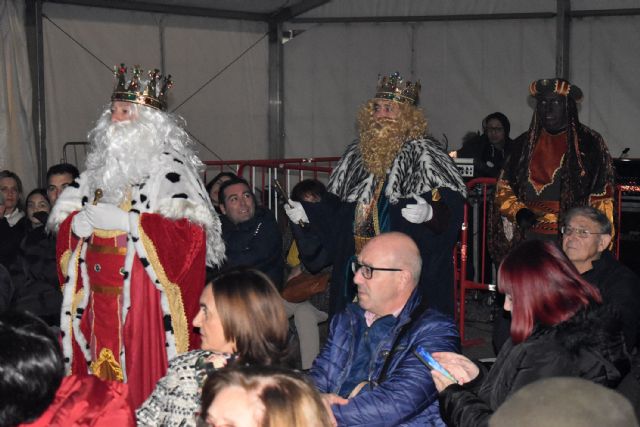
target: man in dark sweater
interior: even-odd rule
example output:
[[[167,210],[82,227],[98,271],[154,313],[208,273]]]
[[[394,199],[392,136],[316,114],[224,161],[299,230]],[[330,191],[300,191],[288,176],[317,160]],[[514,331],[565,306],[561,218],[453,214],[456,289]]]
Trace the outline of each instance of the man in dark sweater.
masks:
[[[628,268],[617,261],[608,249],[612,239],[612,226],[604,213],[592,207],[577,207],[568,211],[562,230],[562,246],[564,251],[584,278],[598,288],[602,295],[604,304],[613,306],[618,312],[622,321],[626,344],[630,353],[635,350],[638,344],[638,335],[640,331],[640,279]]]

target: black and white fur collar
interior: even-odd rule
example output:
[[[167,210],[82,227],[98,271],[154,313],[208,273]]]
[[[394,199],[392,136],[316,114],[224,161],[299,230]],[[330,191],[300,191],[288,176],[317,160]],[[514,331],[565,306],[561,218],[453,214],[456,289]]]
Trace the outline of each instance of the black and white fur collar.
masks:
[[[422,139],[408,141],[404,143],[396,157],[387,175],[387,182],[385,194],[391,204],[396,204],[400,198],[406,198],[418,194],[422,194],[438,188],[449,188],[466,198],[466,187],[457,168],[448,154],[441,149],[438,142],[427,137]],[[343,201],[351,202],[358,201],[366,203],[370,201],[377,184],[376,178],[365,169],[358,140],[349,145],[332,174],[329,183],[328,190],[337,195]]]

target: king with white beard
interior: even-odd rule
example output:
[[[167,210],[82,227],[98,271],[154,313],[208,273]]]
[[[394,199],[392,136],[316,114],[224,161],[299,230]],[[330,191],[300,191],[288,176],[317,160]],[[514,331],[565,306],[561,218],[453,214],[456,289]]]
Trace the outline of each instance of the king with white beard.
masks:
[[[166,94],[172,83],[169,77],[162,78],[158,71],[149,72],[149,81],[140,80],[141,69],[134,68],[132,80],[126,81],[127,69],[122,65],[115,70],[117,81],[110,105],[89,135],[91,145],[86,164],[86,171],[61,194],[49,219],[48,227],[58,233],[57,244],[58,269],[64,296],[61,319],[64,353],[68,371],[77,374],[94,374],[103,379],[123,381],[129,384],[131,402],[137,406],[143,402],[166,371],[170,359],[180,353],[199,347],[199,337],[192,333],[191,322],[199,308],[198,301],[205,279],[205,265],[219,265],[224,257],[224,245],[220,235],[220,223],[198,174],[203,166],[191,148],[191,141],[178,119],[166,113]]]

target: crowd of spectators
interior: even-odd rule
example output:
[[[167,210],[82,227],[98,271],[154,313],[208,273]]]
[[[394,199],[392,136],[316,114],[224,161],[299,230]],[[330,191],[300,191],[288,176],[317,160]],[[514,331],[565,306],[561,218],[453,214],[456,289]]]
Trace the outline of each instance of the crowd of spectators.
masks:
[[[621,412],[598,420],[613,426],[622,415],[627,425],[639,425],[631,409],[640,409],[640,280],[610,253],[613,232],[608,190],[611,184],[606,149],[592,166],[576,152],[579,143],[603,148],[603,140],[578,122],[574,104],[582,95],[578,88],[557,89],[566,81],[534,82],[531,89],[538,102],[530,130],[515,141],[510,140],[510,124],[504,113],[492,113],[483,120],[483,133],[450,155],[427,134],[426,119],[417,106],[420,84],[405,82],[397,73],[379,80],[375,95],[358,113],[359,140],[349,146],[326,185],[315,179],[302,180],[281,200],[286,215],[278,222],[273,211],[260,204],[249,181],[231,172],[219,172],[201,191],[208,212],[216,210],[224,254],[208,266],[206,281],[194,284],[200,294],[197,314],[187,320],[197,333],[199,347],[173,357],[159,380],[146,385],[152,391],[142,396],[123,378],[91,376],[77,369],[65,377],[67,359],[60,346],[64,314],[55,235],[45,228],[50,211],[84,180],[73,165],[59,164],[48,169],[46,187],[34,189],[24,199],[21,179],[11,171],[0,171],[0,426],[41,425],[320,426],[346,425],[415,426],[496,426],[533,416],[526,397],[542,383],[554,387],[582,387],[611,401]],[[451,158],[471,156],[479,173],[498,178],[493,227],[498,290],[504,297],[504,333],[496,335],[497,357],[490,368],[464,356],[454,318],[452,250],[461,225],[465,186]],[[328,286],[295,301],[284,299],[282,290],[302,276],[331,278]],[[593,174],[592,187],[568,197],[561,190],[584,184],[563,162],[566,157],[573,165]],[[138,242],[142,235],[126,221],[127,241]],[[165,314],[161,321],[168,338],[177,325]],[[547,155],[539,151],[553,142],[563,148]],[[81,246],[93,233],[96,223],[85,237],[71,226]],[[83,296],[80,291],[68,299],[76,311]],[[172,241],[158,239],[163,251],[170,252]],[[327,338],[321,338],[320,325],[329,320]],[[167,173],[165,178],[175,185],[181,175]],[[556,169],[549,174],[543,163],[550,158]],[[563,143],[567,128],[575,145]],[[581,404],[578,399],[566,403],[572,410]],[[525,171],[538,180],[522,182]],[[91,206],[83,199],[83,212],[91,213]],[[95,282],[89,288],[95,293],[103,284]],[[554,377],[574,377],[559,384]],[[159,307],[175,304],[162,298]],[[106,358],[100,362],[110,366],[116,362]],[[148,267],[149,259],[141,257],[141,265]]]

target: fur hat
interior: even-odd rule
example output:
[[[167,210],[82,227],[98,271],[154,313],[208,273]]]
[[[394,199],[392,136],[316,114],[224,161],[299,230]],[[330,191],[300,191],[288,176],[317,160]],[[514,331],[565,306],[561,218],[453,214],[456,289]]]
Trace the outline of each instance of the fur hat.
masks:
[[[594,427],[598,426],[617,427],[639,427],[638,421],[631,404],[625,397],[613,390],[584,379],[569,377],[558,377],[539,380],[524,387],[517,391],[504,403],[497,410],[490,419],[489,427],[498,427],[515,426],[524,427]]]

